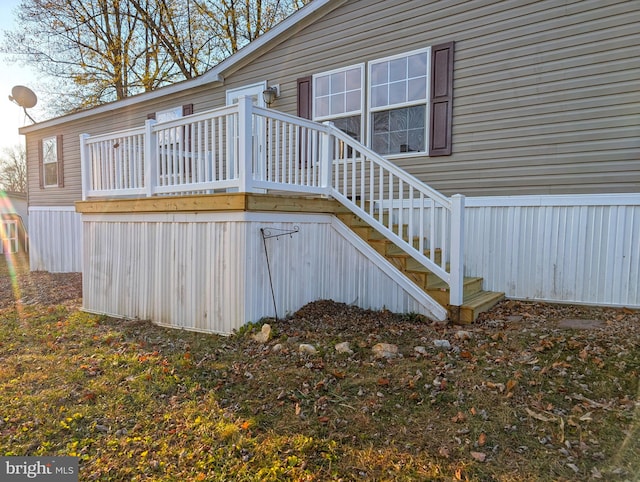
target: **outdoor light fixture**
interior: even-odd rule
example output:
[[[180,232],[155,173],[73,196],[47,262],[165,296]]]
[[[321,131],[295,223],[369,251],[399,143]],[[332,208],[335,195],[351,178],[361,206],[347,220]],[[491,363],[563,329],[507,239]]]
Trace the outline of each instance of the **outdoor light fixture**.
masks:
[[[267,105],[269,107],[279,95],[279,86],[275,86],[269,87],[262,92],[264,101]]]

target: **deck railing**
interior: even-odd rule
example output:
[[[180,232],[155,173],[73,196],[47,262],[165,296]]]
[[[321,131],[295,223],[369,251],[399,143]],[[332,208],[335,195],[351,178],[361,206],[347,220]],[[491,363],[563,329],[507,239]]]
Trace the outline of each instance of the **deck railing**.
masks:
[[[144,127],[98,136],[81,135],[81,156],[84,199],[95,197],[148,196],[192,193],[283,191],[332,196],[450,285],[450,305],[462,305],[464,197],[457,195],[449,198],[436,191],[328,123],[320,124],[276,111],[253,106],[249,98],[240,98],[238,104],[160,123],[149,119]]]

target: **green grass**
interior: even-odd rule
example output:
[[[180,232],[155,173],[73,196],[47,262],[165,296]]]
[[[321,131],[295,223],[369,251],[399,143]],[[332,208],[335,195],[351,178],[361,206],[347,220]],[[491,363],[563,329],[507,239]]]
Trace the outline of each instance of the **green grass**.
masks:
[[[272,323],[277,336],[264,345],[251,340],[260,323],[230,338],[160,328],[148,322],[119,320],[80,312],[72,303],[51,306],[35,305],[0,309],[0,455],[71,455],[80,457],[80,480],[123,481],[151,480],[166,481],[399,480],[548,481],[577,480],[638,480],[640,447],[638,389],[640,332],[637,312],[607,311],[617,324],[602,332],[551,329],[540,323],[523,330],[472,326],[473,339],[457,340],[454,335],[459,328],[430,326],[418,317],[404,318],[383,312],[379,332],[313,331],[314,324],[303,318]],[[404,356],[393,360],[375,360],[369,350],[379,339],[398,344]],[[299,356],[296,345],[305,341],[322,348],[318,356]],[[433,338],[448,338],[458,349],[444,352],[428,345]],[[351,356],[336,354],[332,346],[347,339],[355,351]],[[426,345],[426,355],[414,356],[413,345]],[[271,349],[280,342],[282,351]]]

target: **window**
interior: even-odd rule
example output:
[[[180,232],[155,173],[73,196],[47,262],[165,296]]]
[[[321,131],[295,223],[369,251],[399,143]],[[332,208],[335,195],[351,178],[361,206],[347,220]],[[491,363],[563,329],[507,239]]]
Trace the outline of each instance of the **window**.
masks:
[[[298,79],[298,113],[303,117],[311,110],[315,121],[331,121],[339,128],[361,142],[366,128],[367,135],[366,144],[382,156],[412,155],[449,156],[452,152],[453,85],[454,41],[421,49],[368,62],[365,83],[364,64],[348,67],[314,75],[310,85],[307,78]],[[363,107],[365,90],[368,98],[367,107]]]
[[[363,71],[363,65],[359,65],[314,75],[313,80],[313,91],[314,95],[313,112],[313,118],[317,121],[332,121],[335,126],[359,141],[362,139]]]
[[[428,80],[429,50],[425,49],[407,54],[374,61],[369,64],[370,129],[372,149],[382,155],[388,155],[412,152],[424,153],[426,149],[428,90]]]
[[[44,187],[58,186],[58,174],[59,170],[58,161],[59,163],[58,154],[58,139],[54,137],[42,139],[42,167],[43,183]]]

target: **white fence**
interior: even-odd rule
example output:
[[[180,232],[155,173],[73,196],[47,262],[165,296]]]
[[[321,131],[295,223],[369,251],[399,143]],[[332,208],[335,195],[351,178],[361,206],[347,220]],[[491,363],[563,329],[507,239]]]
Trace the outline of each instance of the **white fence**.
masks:
[[[640,308],[640,194],[618,195],[579,195],[466,198],[466,224],[465,267],[467,275],[484,277],[484,289],[503,291],[511,298]]]
[[[67,272],[82,272],[82,224],[81,215],[75,212],[75,206],[60,206],[58,207],[29,207],[29,234],[30,246],[29,253],[30,269],[34,271]]]

